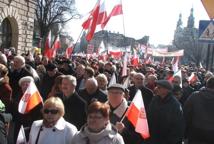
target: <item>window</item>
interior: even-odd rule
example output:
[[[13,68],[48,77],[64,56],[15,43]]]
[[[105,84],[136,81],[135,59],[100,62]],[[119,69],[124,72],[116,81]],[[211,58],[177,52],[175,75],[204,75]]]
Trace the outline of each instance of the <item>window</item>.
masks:
[[[5,19],[4,19],[0,26],[0,47],[3,48],[7,48],[11,47],[12,34],[12,30],[10,22],[8,18],[7,18]]]

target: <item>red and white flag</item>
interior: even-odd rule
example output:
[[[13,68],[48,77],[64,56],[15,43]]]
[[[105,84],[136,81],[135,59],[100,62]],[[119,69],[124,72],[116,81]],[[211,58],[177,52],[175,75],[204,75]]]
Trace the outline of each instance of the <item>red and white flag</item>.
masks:
[[[105,2],[103,1],[99,8],[99,12],[97,21],[96,25],[102,24],[105,20],[107,17],[107,12],[105,6]],[[83,29],[89,29],[92,23],[93,19],[93,15],[94,9],[90,12],[90,15],[88,19],[84,21],[82,25]]]
[[[50,30],[46,39],[45,44],[44,56],[48,57],[50,59],[52,51],[51,48],[51,32]]]
[[[150,136],[148,124],[145,108],[141,91],[139,90],[138,90],[135,95],[135,96],[128,109],[126,115],[128,119],[133,125],[135,128],[135,130],[138,134],[139,132],[141,136],[145,139],[149,138]]]
[[[117,82],[116,81],[116,77],[115,73],[113,73],[108,85],[109,86],[113,85],[111,84],[116,84]]]
[[[175,74],[179,69],[178,65],[179,61],[179,56],[177,56],[176,59],[177,60],[173,60],[172,65],[172,69],[174,72]],[[172,58],[174,59],[174,57]]]
[[[27,142],[24,129],[23,126],[24,125],[21,125],[18,135],[17,139],[16,144],[27,144]]]
[[[122,14],[123,14],[122,5],[122,4],[121,0],[114,0],[110,2],[115,4],[112,4],[113,7],[110,13],[103,23],[101,24],[101,28],[104,29],[104,28],[112,16],[116,16]]]
[[[51,57],[54,58],[52,57],[56,57],[57,50],[61,47],[59,36],[58,34],[57,36],[52,47],[52,53]]]
[[[137,53],[137,52],[134,48],[133,51],[133,55],[131,60],[131,64],[135,66],[138,66],[139,64],[139,59]]]
[[[197,79],[197,77],[195,73],[193,71],[188,79],[188,81],[190,84],[196,81]]]
[[[86,35],[86,40],[89,41],[93,38],[95,30],[96,30],[97,23],[99,18],[100,6],[100,0],[96,3],[96,4],[94,8],[91,12],[90,16],[89,17],[82,25],[83,29],[88,29],[88,31]]]
[[[65,56],[68,60],[70,58],[73,51],[73,44],[72,44],[66,49],[65,54]]]
[[[123,76],[127,76],[127,72],[128,58],[128,53],[126,51],[124,56],[123,63],[122,74],[122,78]]]
[[[21,99],[18,106],[18,111],[23,114],[30,112],[33,108],[37,106],[38,104],[43,103],[43,100],[34,82],[30,82],[30,83],[27,89]]]

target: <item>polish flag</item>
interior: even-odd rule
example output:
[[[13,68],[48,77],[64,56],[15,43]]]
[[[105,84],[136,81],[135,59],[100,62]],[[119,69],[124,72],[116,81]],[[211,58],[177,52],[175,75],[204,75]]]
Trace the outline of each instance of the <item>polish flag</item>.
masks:
[[[44,56],[48,57],[50,59],[52,51],[51,53],[52,49],[51,51],[51,32],[50,30],[46,39],[45,44]]]
[[[126,51],[125,54],[123,61],[122,75],[123,78],[123,76],[127,76],[127,72],[128,58],[128,53]]]
[[[96,24],[98,25],[103,23],[107,17],[107,12],[105,6],[105,2],[103,1],[99,8],[99,12],[97,22]],[[93,19],[93,15],[94,9],[93,9],[90,14],[89,18],[85,21],[84,21],[82,25],[83,29],[89,29],[92,23]]]
[[[18,135],[17,139],[16,144],[26,144],[27,142],[24,129],[23,126],[24,125],[21,125]]]
[[[111,86],[112,84],[116,84],[116,77],[115,73],[113,73],[109,83],[108,86]]]
[[[38,104],[43,103],[43,100],[34,82],[30,82],[30,83],[27,89],[21,99],[18,106],[18,110],[20,113],[25,114],[31,111],[32,109],[38,105]]]
[[[188,82],[191,83],[195,82],[197,79],[197,77],[195,73],[193,71],[188,79]]]
[[[173,61],[172,65],[172,69],[174,72],[175,73],[179,70],[178,66],[179,60],[179,55],[178,57],[177,55],[176,60]]]
[[[138,134],[139,132],[141,136],[145,139],[149,138],[150,136],[148,124],[146,113],[143,100],[142,94],[140,90],[138,90],[132,102],[131,103],[131,104],[128,109],[126,115],[128,119],[133,125],[135,128],[135,130]]]
[[[65,56],[68,60],[70,58],[73,51],[73,44],[72,44],[66,49],[65,54]]]
[[[138,66],[139,64],[139,59],[137,55],[137,53],[135,49],[133,49],[133,56],[131,60],[131,64],[135,66]]]
[[[121,0],[114,0],[112,1],[110,2],[115,4],[113,4],[113,7],[110,13],[103,23],[101,24],[101,28],[104,29],[104,28],[112,16],[115,16],[123,14],[122,5]]]
[[[58,34],[57,36],[52,47],[52,53],[51,57],[54,58],[52,57],[56,57],[57,50],[61,47],[59,36]]]

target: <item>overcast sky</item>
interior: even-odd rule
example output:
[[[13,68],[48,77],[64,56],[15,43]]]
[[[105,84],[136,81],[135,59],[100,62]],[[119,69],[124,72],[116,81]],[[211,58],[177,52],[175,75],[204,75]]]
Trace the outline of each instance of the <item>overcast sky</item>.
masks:
[[[139,39],[146,35],[150,36],[149,42],[156,45],[159,44],[171,44],[178,19],[181,12],[182,16],[183,26],[186,27],[188,18],[190,14],[190,11],[192,7],[194,8],[195,26],[197,29],[199,25],[199,20],[208,20],[209,18],[200,0],[122,0],[124,14],[119,16],[112,17],[106,26],[105,30],[109,30],[113,32],[118,32],[132,38]],[[86,18],[87,13],[95,6],[96,0],[76,0],[76,6],[80,14],[84,16],[81,20],[73,20],[68,23],[68,30],[71,35],[76,40],[80,33],[82,29],[81,24]],[[123,19],[124,21],[124,27],[123,27]],[[114,0],[108,0],[109,2]],[[96,30],[100,30],[99,28]]]

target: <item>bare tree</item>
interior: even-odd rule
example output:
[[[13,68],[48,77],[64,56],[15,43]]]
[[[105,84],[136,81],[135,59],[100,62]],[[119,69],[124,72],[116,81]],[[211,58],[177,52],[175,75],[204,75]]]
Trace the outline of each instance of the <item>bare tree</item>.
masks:
[[[67,22],[72,19],[79,18],[79,15],[75,7],[75,0],[37,0],[36,19],[37,24],[40,36],[43,41],[47,35],[50,29],[60,24],[60,25],[64,25]],[[58,30],[57,34],[59,32]]]

